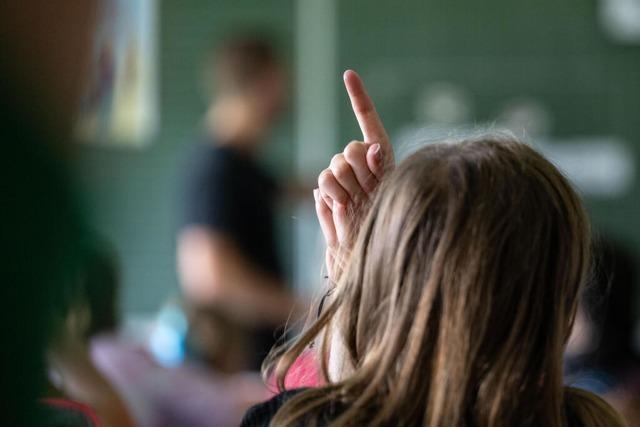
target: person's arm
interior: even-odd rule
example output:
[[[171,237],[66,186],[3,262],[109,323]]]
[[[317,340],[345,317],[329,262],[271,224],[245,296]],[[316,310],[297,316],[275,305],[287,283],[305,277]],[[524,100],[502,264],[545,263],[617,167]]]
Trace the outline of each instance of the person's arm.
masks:
[[[294,297],[278,279],[254,266],[246,258],[229,238],[204,226],[189,226],[181,231],[178,237],[178,268],[181,285],[188,299],[201,304],[213,305],[241,323],[253,325],[275,325],[285,323],[291,315],[296,316],[299,308]]]
[[[50,368],[58,374],[62,391],[67,397],[90,406],[95,412],[102,427],[131,427],[135,425],[124,402],[110,383],[98,370],[91,359],[87,344],[83,338],[83,333],[86,315],[83,310],[78,309],[69,314],[63,329],[49,351],[49,358]]]
[[[96,368],[90,359],[86,349],[81,349],[71,357],[65,357],[55,358],[55,368],[63,383],[64,393],[70,398],[86,404],[94,410],[102,427],[133,427],[134,425],[126,406],[118,394],[111,385]]]

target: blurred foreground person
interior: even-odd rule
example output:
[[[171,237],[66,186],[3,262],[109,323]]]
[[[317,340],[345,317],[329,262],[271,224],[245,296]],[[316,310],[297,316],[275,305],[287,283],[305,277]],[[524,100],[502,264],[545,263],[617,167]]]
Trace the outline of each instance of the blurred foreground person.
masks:
[[[0,174],[2,182],[2,208],[0,212],[0,267],[3,283],[0,287],[0,300],[5,305],[0,312],[2,344],[0,367],[0,398],[4,404],[0,415],[0,425],[15,426],[54,425],[91,425],[90,419],[97,419],[91,409],[69,401],[48,401],[45,406],[37,401],[50,394],[46,392],[47,350],[62,326],[64,315],[69,305],[68,295],[73,294],[75,269],[81,261],[77,245],[82,236],[82,222],[63,167],[58,156],[48,144],[59,144],[48,130],[42,131],[34,127],[34,120],[18,116],[9,106],[0,105],[0,138],[4,152],[0,159]]]
[[[640,355],[633,345],[635,324],[634,311],[636,290],[635,286],[638,280],[637,256],[623,245],[605,239],[597,245],[595,284],[593,288],[586,293],[583,303],[579,306],[573,331],[567,348],[566,361],[566,376],[568,384],[599,394],[620,412],[632,427],[640,426]]]
[[[174,367],[160,366],[154,359],[143,342],[127,334],[121,327],[118,307],[120,276],[116,254],[111,248],[95,238],[88,248],[82,280],[82,288],[76,301],[74,313],[82,326],[66,348],[75,352],[66,351],[58,356],[64,363],[61,368],[71,365],[77,367],[72,372],[63,371],[62,385],[81,396],[99,396],[100,400],[92,404],[98,413],[108,408],[111,420],[121,420],[110,425],[128,426],[128,412],[138,427],[184,427],[237,426],[246,408],[267,397],[266,388],[256,373],[239,373],[228,375],[190,364]],[[227,340],[227,357],[233,359],[235,348]],[[102,376],[106,377],[117,393],[103,380]],[[91,359],[87,360],[87,345],[90,349]]]
[[[248,359],[235,368],[258,368],[275,341],[275,329],[286,322],[294,304],[294,300],[285,283],[276,240],[274,211],[278,190],[275,180],[258,164],[257,156],[284,105],[286,94],[285,72],[272,46],[259,37],[240,36],[222,42],[212,57],[206,76],[208,86],[212,86],[212,98],[206,117],[205,132],[188,168],[182,203],[182,223],[178,238],[178,266],[181,285],[189,308],[193,341],[206,340],[212,325],[216,324],[219,334],[224,322],[237,330],[247,330]],[[190,350],[197,353],[197,347],[208,347],[197,345]]]
[[[0,357],[0,426],[87,426],[96,424],[95,412],[84,405],[72,401],[42,402],[39,398],[45,395],[46,379],[46,353],[64,313],[74,284],[74,272],[81,261],[78,246],[84,226],[68,177],[64,153],[68,150],[77,105],[83,91],[88,70],[93,31],[100,1],[95,0],[67,3],[20,0],[0,3],[0,142],[3,152],[0,158],[0,174],[2,205],[0,212],[0,276],[3,282],[0,288],[0,323],[2,342]]]
[[[49,351],[51,389],[48,400],[64,397],[89,405],[95,412],[101,426],[106,427],[132,427],[134,423],[124,402],[107,378],[98,370],[91,357],[89,342],[89,338],[106,327],[115,327],[116,319],[109,307],[112,300],[106,299],[109,295],[109,285],[114,281],[113,269],[109,268],[110,257],[102,242],[88,234],[81,245],[81,262],[76,276],[77,284],[69,298],[70,304],[61,327],[57,333]]]
[[[348,70],[344,79],[365,141],[350,143],[319,176],[319,189],[314,191],[317,213],[327,244],[327,261],[331,284],[316,320],[291,345],[275,356],[273,365],[283,393],[247,412],[242,426],[293,425],[368,426],[620,426],[625,423],[609,405],[593,393],[563,386],[563,353],[574,320],[580,294],[589,273],[590,249],[589,220],[579,198],[561,173],[536,151],[507,134],[484,134],[462,140],[426,145],[395,167],[392,149],[385,131],[358,75]],[[315,388],[284,390],[285,376],[296,359],[310,346],[315,350],[326,384]]]

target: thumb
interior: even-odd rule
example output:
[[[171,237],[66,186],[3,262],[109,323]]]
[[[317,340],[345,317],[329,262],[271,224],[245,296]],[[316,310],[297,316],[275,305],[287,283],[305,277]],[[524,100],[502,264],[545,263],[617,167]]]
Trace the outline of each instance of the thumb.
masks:
[[[385,164],[386,160],[382,149],[380,143],[376,143],[369,146],[366,154],[366,158],[367,166],[378,181],[381,181],[384,175],[385,169]]]

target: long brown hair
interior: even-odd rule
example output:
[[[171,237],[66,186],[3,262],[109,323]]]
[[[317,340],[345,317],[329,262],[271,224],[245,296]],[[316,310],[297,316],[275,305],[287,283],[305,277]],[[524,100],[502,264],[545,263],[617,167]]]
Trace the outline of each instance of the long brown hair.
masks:
[[[329,407],[341,407],[330,425],[498,426],[529,425],[565,426],[573,415],[585,426],[622,424],[619,418],[601,399],[563,387],[562,354],[573,322],[579,295],[589,275],[590,227],[582,202],[561,173],[533,149],[507,134],[493,134],[457,142],[427,145],[402,162],[382,183],[358,231],[323,314],[289,346],[271,360],[282,390],[287,370],[300,353],[316,340],[321,368],[328,382],[324,387],[304,391],[289,400],[272,419],[272,425],[314,424]]]

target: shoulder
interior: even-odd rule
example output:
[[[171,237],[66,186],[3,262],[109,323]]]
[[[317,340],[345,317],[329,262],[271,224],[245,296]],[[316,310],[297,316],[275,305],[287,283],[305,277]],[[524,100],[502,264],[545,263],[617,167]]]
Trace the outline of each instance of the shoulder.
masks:
[[[224,146],[217,146],[212,143],[202,143],[202,142],[195,145],[191,151],[189,158],[190,162],[190,166],[210,167],[214,166],[217,168],[228,168],[241,163],[238,155],[232,148]]]
[[[190,191],[204,192],[213,191],[224,191],[228,186],[232,186],[245,175],[243,172],[244,166],[241,158],[230,147],[222,147],[216,146],[211,143],[198,143],[193,148],[188,156],[184,166],[183,172],[185,181],[186,189]]]
[[[568,424],[572,427],[591,426],[597,426],[624,427],[626,424],[621,415],[600,397],[590,392],[581,389],[570,387],[565,387],[565,409],[567,413]]]
[[[288,390],[275,396],[268,401],[255,405],[248,410],[242,420],[241,427],[257,427],[268,426],[271,420],[282,406],[290,399],[306,389],[302,388],[300,389]]]

